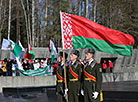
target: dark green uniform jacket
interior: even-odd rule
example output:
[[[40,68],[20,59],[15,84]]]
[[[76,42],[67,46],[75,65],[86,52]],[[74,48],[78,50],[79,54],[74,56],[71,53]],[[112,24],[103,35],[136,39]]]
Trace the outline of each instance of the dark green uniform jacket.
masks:
[[[68,74],[68,84],[69,94],[68,92],[69,96],[69,102],[79,102],[79,98],[80,84],[81,72],[82,66],[79,62],[78,60],[72,65],[71,63],[70,66],[69,65],[67,72],[68,70],[67,74],[68,72],[67,76]]]
[[[63,64],[62,66],[59,62],[58,65],[58,66],[56,70],[57,80],[57,98],[58,102],[63,102],[64,96],[64,73]]]
[[[83,85],[84,89],[84,102],[100,102],[100,93],[102,81],[102,71],[100,63],[97,63],[94,59],[94,62],[93,60],[89,66],[89,63],[86,63],[85,67],[84,65],[84,71],[83,69],[84,75],[84,87]],[[98,98],[96,99],[93,98],[93,92],[95,92],[95,91],[99,93]]]

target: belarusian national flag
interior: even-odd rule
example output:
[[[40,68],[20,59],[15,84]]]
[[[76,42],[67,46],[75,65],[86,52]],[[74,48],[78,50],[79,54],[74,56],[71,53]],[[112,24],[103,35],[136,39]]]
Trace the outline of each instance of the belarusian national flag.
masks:
[[[31,47],[29,43],[28,45],[27,51],[24,57],[24,58],[28,58],[28,59],[32,60],[36,57],[35,56],[34,52],[33,52]]]
[[[12,53],[17,57],[19,57],[20,53],[21,55],[22,48],[17,44],[11,40],[8,41],[10,41],[10,45],[8,46]]]
[[[70,49],[87,48],[93,48],[98,51],[114,54],[124,55],[129,56],[131,56],[133,49],[134,39],[131,35],[127,34],[121,32],[116,30],[110,29],[99,24],[83,17],[75,15],[65,13],[61,12],[60,13],[61,19],[62,37],[63,49]]]

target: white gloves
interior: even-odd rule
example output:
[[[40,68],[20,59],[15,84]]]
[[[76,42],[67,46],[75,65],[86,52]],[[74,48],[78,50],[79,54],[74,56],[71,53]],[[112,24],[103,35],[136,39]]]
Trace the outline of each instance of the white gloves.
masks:
[[[97,92],[93,92],[93,98],[96,99],[97,98],[99,93]]]
[[[66,89],[64,90],[65,94],[64,92],[64,96],[66,99],[66,95],[68,91],[68,89]]]
[[[81,90],[81,93],[84,97],[84,90]]]
[[[66,93],[67,95],[68,89],[63,90],[65,91],[65,95]]]

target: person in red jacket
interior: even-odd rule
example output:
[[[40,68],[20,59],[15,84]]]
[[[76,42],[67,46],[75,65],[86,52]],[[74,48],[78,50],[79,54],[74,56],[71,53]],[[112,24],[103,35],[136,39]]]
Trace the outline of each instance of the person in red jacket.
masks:
[[[104,60],[104,62],[102,64],[103,68],[103,72],[106,73],[107,65],[106,60]]]
[[[109,68],[111,73],[112,73],[113,65],[112,61],[110,60],[108,61],[109,65],[108,68]]]

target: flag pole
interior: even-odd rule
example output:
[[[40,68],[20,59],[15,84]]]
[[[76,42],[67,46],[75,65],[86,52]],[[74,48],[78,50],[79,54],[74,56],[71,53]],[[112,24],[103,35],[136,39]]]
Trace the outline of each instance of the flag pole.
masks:
[[[65,58],[64,45],[63,36],[63,32],[62,31],[63,31],[62,27],[63,29],[62,20],[62,12],[60,10],[60,15],[61,23],[61,27],[62,36],[62,40],[63,52],[63,57],[64,69],[64,77],[63,81],[65,78],[65,90],[67,90],[67,84],[66,75],[66,71]],[[65,94],[66,102],[68,102],[68,95],[66,91]]]
[[[67,87],[67,80],[66,75],[67,77],[66,73],[66,69],[65,60],[65,53],[63,48],[63,57],[64,69],[64,73],[65,85],[65,90],[69,89]],[[66,94],[65,99],[66,97],[66,102],[68,102],[68,94],[69,93],[65,92],[65,96]]]

